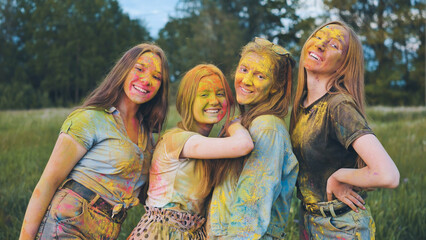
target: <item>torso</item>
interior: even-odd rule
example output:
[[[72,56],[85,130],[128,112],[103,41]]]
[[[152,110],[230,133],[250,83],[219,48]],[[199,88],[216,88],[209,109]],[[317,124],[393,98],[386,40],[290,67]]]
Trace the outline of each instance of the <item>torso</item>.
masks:
[[[327,94],[306,107],[300,106],[298,115],[291,133],[291,141],[293,146],[293,150],[300,164],[300,169],[297,183],[298,189],[298,197],[305,203],[313,203],[327,201],[326,190],[326,185],[328,177],[337,170],[341,168],[355,168],[357,155],[351,146],[352,143],[355,139],[364,134],[373,133],[360,113],[353,100],[349,96],[342,94]]]
[[[141,127],[136,130],[129,130],[138,136],[135,140],[138,144],[133,141],[127,133],[123,122],[118,112],[114,107],[109,110],[79,109],[72,113],[63,124],[61,131],[66,133],[82,144],[88,151],[84,157],[79,161],[70,173],[70,177],[97,193],[104,199],[114,205],[121,204],[125,207],[129,207],[138,204],[137,196],[141,187],[147,179],[151,159],[150,146],[147,134]]]
[[[204,161],[185,158],[179,158],[182,150],[188,138],[198,133],[183,130],[179,128],[174,128],[166,132],[162,137],[157,145],[153,156],[152,165],[150,171],[150,184],[148,192],[147,206],[167,208],[171,209],[204,215],[204,202],[211,189],[204,189],[202,172],[201,168]]]

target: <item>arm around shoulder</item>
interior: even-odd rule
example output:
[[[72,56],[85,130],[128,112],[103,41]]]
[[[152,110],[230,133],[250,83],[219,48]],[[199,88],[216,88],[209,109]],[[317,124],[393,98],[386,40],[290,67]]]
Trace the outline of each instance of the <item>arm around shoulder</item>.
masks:
[[[242,126],[238,121],[229,127],[228,131],[231,136],[223,138],[218,138],[206,137],[199,135],[195,135],[189,138],[185,144],[180,157],[194,158],[201,159],[210,159],[233,158],[240,157],[246,155],[251,152],[254,147],[251,137],[247,129]]]
[[[40,224],[56,190],[73,168],[78,161],[82,158],[87,151],[84,147],[70,136],[64,133],[61,133],[58,138],[48,162],[43,172],[41,177],[34,190],[28,205],[25,215],[19,239],[34,239],[37,233]]]

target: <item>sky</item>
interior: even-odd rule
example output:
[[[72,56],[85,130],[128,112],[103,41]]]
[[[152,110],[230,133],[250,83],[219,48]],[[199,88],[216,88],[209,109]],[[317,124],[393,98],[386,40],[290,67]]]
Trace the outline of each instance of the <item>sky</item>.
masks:
[[[144,21],[145,25],[148,29],[152,37],[157,38],[159,30],[165,26],[168,21],[168,17],[174,15],[174,11],[178,0],[118,0],[119,3],[124,12],[128,14],[131,19],[139,19]],[[301,0],[300,2],[307,5],[298,11],[299,16],[305,17],[306,16],[314,16],[320,13],[323,4],[323,0]]]
[[[127,13],[131,19],[140,19],[144,21],[145,25],[148,29],[152,37],[158,37],[158,31],[165,26],[168,21],[168,17],[173,14],[178,0],[118,0],[123,12]]]

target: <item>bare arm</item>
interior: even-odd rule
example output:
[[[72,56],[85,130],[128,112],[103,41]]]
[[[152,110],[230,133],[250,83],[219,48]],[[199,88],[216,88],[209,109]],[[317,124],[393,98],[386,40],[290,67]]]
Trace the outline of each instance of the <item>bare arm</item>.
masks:
[[[183,149],[181,153],[181,157],[186,158],[209,159],[232,158],[243,156],[251,152],[254,146],[250,135],[247,129],[246,129],[238,122],[231,124],[228,129],[229,137],[221,138],[216,138],[206,137],[199,135],[195,135],[189,138],[185,144]]]
[[[37,233],[40,224],[52,199],[53,196],[59,186],[70,172],[78,161],[82,158],[87,151],[84,147],[70,136],[64,133],[61,133],[58,138],[48,162],[43,172],[41,177],[34,190],[28,205],[25,215],[19,239],[34,239]]]
[[[396,188],[399,184],[399,172],[395,164],[381,144],[379,140],[372,134],[368,134],[363,136],[362,136],[353,142],[352,146],[365,163],[365,167],[358,169],[353,169],[343,168],[338,170],[331,175],[327,182],[327,190],[328,200],[331,200],[332,194],[355,210],[356,209],[352,202],[359,206],[362,199],[352,190],[352,186],[356,186],[362,188],[373,188],[377,187],[388,188]]]
[[[399,172],[395,164],[377,138],[371,134],[367,134],[355,140],[352,146],[366,164],[366,166],[360,169],[352,169],[342,168],[335,172],[332,176],[336,178],[338,181],[363,188],[373,188],[377,187],[388,188],[396,188],[399,184]]]

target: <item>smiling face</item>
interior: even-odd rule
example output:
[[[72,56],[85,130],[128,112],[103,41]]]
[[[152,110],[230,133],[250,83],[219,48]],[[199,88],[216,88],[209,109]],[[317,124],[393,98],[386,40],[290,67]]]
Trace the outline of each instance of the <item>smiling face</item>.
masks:
[[[316,74],[331,75],[340,67],[345,57],[348,45],[349,35],[347,31],[342,26],[334,24],[330,24],[322,28],[313,35],[307,42],[305,46],[304,66],[306,70]]]
[[[211,75],[202,78],[199,83],[194,101],[193,108],[193,112],[194,118],[198,125],[212,125],[222,120],[225,115],[227,111],[228,105],[226,98],[225,91],[224,87],[220,79],[217,75]]]
[[[236,71],[235,78],[235,89],[238,103],[242,105],[253,105],[258,103],[266,99],[269,95],[272,86],[273,80],[273,64],[271,60],[265,55],[261,55],[253,52],[249,52],[242,57]]]
[[[161,86],[162,80],[162,69],[161,60],[159,56],[151,52],[146,52],[140,56],[136,63],[129,73],[124,83],[124,90],[125,94],[133,103],[138,104],[142,104],[147,102],[151,100],[157,93]]]

